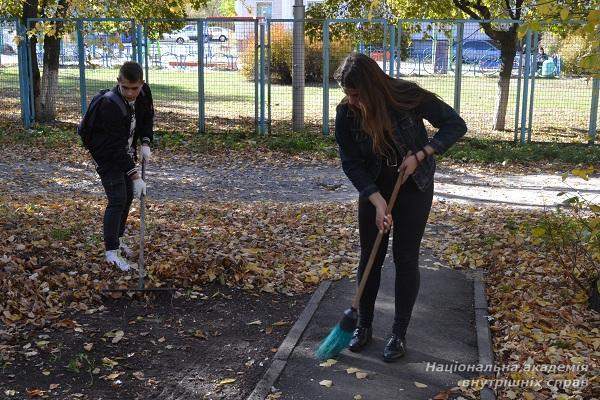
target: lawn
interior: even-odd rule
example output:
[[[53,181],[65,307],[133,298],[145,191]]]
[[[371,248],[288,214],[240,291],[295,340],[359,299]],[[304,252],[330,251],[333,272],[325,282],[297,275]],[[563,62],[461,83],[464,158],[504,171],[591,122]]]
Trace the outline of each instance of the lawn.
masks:
[[[591,82],[583,78],[562,78],[558,79],[536,79],[535,84],[535,106],[533,114],[533,141],[586,142],[591,100]],[[239,72],[206,70],[204,77],[206,118],[209,129],[226,130],[232,128],[253,129],[255,114],[255,84],[245,79]],[[195,69],[151,69],[148,78],[152,88],[158,112],[158,128],[173,131],[196,130],[198,118],[198,75]],[[470,128],[472,134],[503,139],[512,139],[515,125],[515,114],[517,79],[512,79],[505,132],[495,132],[491,130],[494,115],[497,78],[466,76],[462,79],[460,112]],[[60,70],[59,85],[59,119],[75,122],[79,117],[79,70],[75,68],[64,68]],[[271,99],[269,108],[267,103],[265,113],[270,113],[274,129],[289,127],[292,115],[292,86],[272,84],[270,91],[266,88],[265,96]],[[311,131],[320,131],[322,126],[323,90],[321,85],[308,85],[305,90],[305,120]],[[407,76],[424,87],[437,93],[448,103],[453,104],[454,92],[454,78],[450,76]],[[88,69],[86,71],[86,79],[88,100],[100,89],[114,85],[117,69],[105,68]],[[0,93],[5,101],[18,101],[18,73],[16,68],[2,68],[0,72]],[[342,97],[342,91],[332,82],[329,95],[330,129],[335,115],[335,107]]]

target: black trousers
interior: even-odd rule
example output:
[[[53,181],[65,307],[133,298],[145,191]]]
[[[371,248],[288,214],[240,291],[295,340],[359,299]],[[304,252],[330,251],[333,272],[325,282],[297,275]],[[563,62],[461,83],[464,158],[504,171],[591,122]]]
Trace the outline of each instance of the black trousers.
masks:
[[[133,198],[133,188],[132,181],[124,172],[112,169],[105,172],[99,173],[108,201],[103,220],[103,229],[105,248],[107,251],[119,249],[119,238],[123,236],[130,208]]]
[[[411,317],[413,307],[418,294],[420,283],[420,277],[418,265],[420,246],[432,203],[433,195],[433,183],[426,192],[421,192],[410,177],[401,188],[395,205],[392,211],[393,223],[393,256],[395,267],[395,315],[392,333],[404,337]],[[359,326],[370,327],[372,323],[376,298],[379,289],[381,277],[381,268],[387,252],[390,235],[386,235],[381,244],[362,296],[359,307]],[[376,212],[375,208],[368,199],[360,199],[358,213],[361,251],[357,282],[360,282],[378,232],[375,222]],[[392,189],[389,184],[380,191],[388,202]]]

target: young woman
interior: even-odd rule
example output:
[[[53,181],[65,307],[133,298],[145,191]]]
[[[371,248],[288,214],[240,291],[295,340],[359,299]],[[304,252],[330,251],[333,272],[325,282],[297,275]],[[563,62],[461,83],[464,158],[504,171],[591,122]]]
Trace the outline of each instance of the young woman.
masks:
[[[466,133],[467,127],[461,117],[449,106],[432,93],[411,82],[392,78],[385,74],[376,62],[364,54],[351,53],[336,72],[335,78],[346,95],[337,108],[335,131],[343,170],[360,194],[358,216],[361,252],[358,270],[358,282],[361,278],[379,230],[388,233],[393,227],[393,255],[395,266],[395,317],[391,335],[383,351],[384,361],[392,361],[404,356],[406,344],[405,336],[420,284],[418,260],[421,241],[432,203],[435,165],[434,154],[444,152]],[[375,300],[379,289],[382,265],[387,252],[388,240],[387,234],[382,243],[362,296],[359,308],[359,324],[352,337],[349,349],[356,352],[364,348],[371,339]],[[398,199],[390,215],[385,213],[388,200],[399,173],[404,178]],[[422,119],[427,120],[438,130],[430,140]]]

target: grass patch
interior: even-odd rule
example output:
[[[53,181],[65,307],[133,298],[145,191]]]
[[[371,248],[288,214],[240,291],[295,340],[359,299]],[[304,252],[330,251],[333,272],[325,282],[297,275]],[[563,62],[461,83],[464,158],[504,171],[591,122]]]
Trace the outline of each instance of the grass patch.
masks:
[[[225,133],[207,133],[200,135],[180,133],[160,132],[155,133],[155,142],[160,147],[176,150],[187,148],[196,152],[206,152],[225,149],[232,150],[259,149],[266,149],[291,154],[308,153],[334,159],[338,154],[337,145],[333,137],[325,137],[319,134],[307,133],[288,133],[276,135],[258,135],[252,132],[236,131]]]
[[[19,144],[43,146],[49,148],[54,148],[81,144],[80,139],[76,132],[76,128],[67,128],[60,126],[37,125],[28,130],[20,127],[16,128],[0,127],[0,145],[5,144]]]
[[[443,157],[461,161],[475,161],[483,163],[494,163],[506,161],[529,162],[547,161],[573,164],[588,163],[600,163],[600,146],[575,143],[533,143],[522,145],[514,142],[490,140],[474,138],[465,138],[450,149]]]

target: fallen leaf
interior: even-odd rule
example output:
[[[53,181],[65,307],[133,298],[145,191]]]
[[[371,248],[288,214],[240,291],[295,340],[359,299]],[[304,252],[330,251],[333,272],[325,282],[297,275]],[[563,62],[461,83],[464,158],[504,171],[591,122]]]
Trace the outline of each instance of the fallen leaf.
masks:
[[[429,387],[425,384],[418,382],[415,381],[414,384],[417,388],[426,388]]]
[[[218,384],[218,385],[222,385],[231,384],[237,381],[236,380],[235,378],[228,378],[221,380]]]
[[[139,380],[143,380],[145,379],[144,377],[144,373],[141,371],[137,371],[132,374],[135,378]]]
[[[364,379],[368,377],[368,373],[362,372],[356,372],[356,378],[359,379]]]
[[[346,372],[349,374],[354,374],[360,371],[360,369],[353,367],[346,369]]]
[[[87,351],[89,352],[91,351],[93,347],[93,343],[84,343],[84,344],[83,348]]]
[[[353,399],[354,400],[361,400],[364,398],[359,394],[358,394],[354,396]]]
[[[59,384],[50,384],[49,387],[50,390],[52,390],[56,389],[61,385]]]
[[[247,323],[247,325],[260,325],[263,323],[259,320],[257,320]]]
[[[327,359],[326,361],[319,364],[319,366],[324,367],[330,367],[338,362],[334,359]]]
[[[318,383],[322,386],[329,387],[333,386],[333,381],[331,380],[323,380]]]

